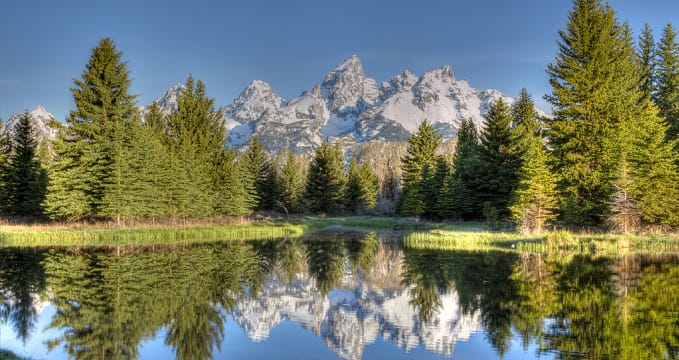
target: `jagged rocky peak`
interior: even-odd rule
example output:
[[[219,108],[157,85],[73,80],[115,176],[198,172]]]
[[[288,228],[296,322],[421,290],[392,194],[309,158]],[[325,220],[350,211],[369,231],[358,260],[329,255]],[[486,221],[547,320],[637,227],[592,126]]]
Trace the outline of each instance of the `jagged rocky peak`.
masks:
[[[49,123],[56,118],[41,105],[37,105],[33,110],[28,113],[33,125],[36,137],[39,143],[44,139],[53,140],[57,138],[57,130],[49,126]],[[3,124],[2,131],[8,132],[12,134],[17,124],[25,112],[19,112],[12,115],[7,122]]]
[[[274,112],[283,106],[284,100],[273,92],[269,84],[260,80],[254,80],[244,89],[236,100],[230,105],[225,108],[225,117],[242,124],[259,119],[264,112]]]
[[[377,102],[379,98],[379,89],[376,81],[366,77],[363,68],[360,57],[353,55],[347,59],[328,73],[325,77],[321,86],[321,95],[327,102],[330,111],[342,110],[347,107],[357,107],[360,99],[362,99],[364,103],[373,104]]]
[[[185,90],[186,86],[182,83],[177,83],[164,92],[157,98],[153,101],[158,105],[161,110],[161,114],[170,114],[177,109],[177,101],[179,94]],[[140,112],[143,118],[146,113],[151,105],[151,104],[141,107]]]

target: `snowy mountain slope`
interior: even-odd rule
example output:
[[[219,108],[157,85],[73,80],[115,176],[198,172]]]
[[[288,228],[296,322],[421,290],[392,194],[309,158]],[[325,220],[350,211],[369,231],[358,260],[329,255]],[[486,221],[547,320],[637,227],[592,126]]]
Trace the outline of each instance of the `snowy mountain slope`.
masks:
[[[388,81],[378,85],[377,81],[366,76],[360,58],[354,54],[338,65],[324,76],[323,81],[294,99],[286,100],[277,95],[265,81],[257,80],[250,83],[233,103],[223,108],[229,144],[239,147],[247,143],[251,136],[257,135],[268,151],[274,153],[286,148],[302,153],[311,152],[324,140],[340,141],[344,144],[360,143],[374,140],[405,141],[425,119],[434,125],[448,139],[455,138],[461,119],[472,118],[479,129],[483,127],[484,115],[499,98],[510,104],[515,100],[496,90],[481,90],[473,88],[466,80],[457,80],[451,67],[447,65],[424,73],[420,77],[407,70]],[[163,109],[168,112],[176,105],[176,95],[181,89],[176,85],[157,100]]]
[[[42,143],[43,139],[52,140],[56,139],[58,131],[48,125],[54,117],[54,116],[45,109],[42,105],[39,105],[29,112],[30,119],[31,118],[38,143]],[[8,121],[2,124],[2,131],[12,134],[23,113],[23,111],[12,115],[8,120]]]

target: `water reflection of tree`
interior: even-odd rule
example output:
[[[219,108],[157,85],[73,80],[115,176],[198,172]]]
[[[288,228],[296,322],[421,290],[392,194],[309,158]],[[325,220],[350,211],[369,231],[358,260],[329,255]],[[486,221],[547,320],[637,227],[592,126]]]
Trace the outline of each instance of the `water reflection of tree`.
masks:
[[[311,236],[306,238],[302,241],[304,255],[309,273],[316,281],[316,286],[322,295],[327,295],[338,284],[346,269],[347,262],[353,272],[361,270],[366,271],[373,265],[378,249],[377,235],[373,233],[327,233],[319,237]]]
[[[37,315],[36,302],[43,293],[45,286],[45,275],[40,264],[43,258],[43,252],[31,249],[10,249],[0,251],[0,300],[0,322],[9,322],[18,338],[25,343],[30,339],[31,333],[35,330]]]
[[[517,296],[514,282],[507,280],[513,271],[516,260],[516,254],[501,252],[488,252],[480,253],[453,251],[440,251],[404,249],[405,258],[403,276],[403,284],[413,286],[410,292],[412,305],[418,309],[421,319],[426,322],[431,321],[441,305],[441,294],[454,288],[457,292],[463,314],[470,314],[480,309],[483,323],[490,343],[501,357],[507,351],[512,336],[511,329],[511,305]]]
[[[224,310],[230,311],[239,297],[244,296],[258,275],[259,259],[249,244],[224,246],[220,245],[200,247],[189,250],[119,256],[98,253],[86,254],[52,253],[44,262],[49,287],[53,294],[53,303],[57,309],[49,327],[61,330],[61,336],[49,342],[48,347],[53,348],[63,344],[67,353],[74,358],[137,358],[139,345],[142,339],[154,336],[158,329],[167,328],[165,343],[175,349],[177,359],[203,359],[212,357],[214,348],[219,348],[224,336]]]
[[[522,336],[525,346],[531,338],[537,343],[540,351],[556,353],[558,358],[574,358],[578,357],[628,359],[651,358],[679,358],[679,319],[676,315],[679,305],[679,269],[676,258],[661,257],[656,259],[642,256],[631,256],[614,259],[587,256],[557,257],[545,258],[539,255],[524,255],[511,278],[518,283],[520,299],[514,306],[513,325]]]

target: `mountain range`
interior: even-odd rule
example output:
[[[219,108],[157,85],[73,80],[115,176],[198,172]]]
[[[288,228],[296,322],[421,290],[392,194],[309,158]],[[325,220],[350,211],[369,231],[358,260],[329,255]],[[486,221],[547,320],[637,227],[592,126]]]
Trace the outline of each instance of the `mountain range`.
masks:
[[[359,56],[353,55],[327,73],[321,81],[298,97],[287,100],[276,94],[268,83],[260,80],[253,80],[229,106],[222,106],[229,144],[237,148],[247,143],[251,136],[256,135],[268,152],[274,153],[287,148],[299,153],[310,153],[324,140],[334,143],[340,141],[344,147],[376,140],[391,141],[404,141],[417,131],[418,126],[426,119],[447,139],[455,139],[461,119],[471,118],[480,130],[483,126],[483,116],[497,100],[502,99],[511,105],[515,100],[494,89],[481,90],[473,88],[467,81],[455,79],[452,67],[446,65],[426,72],[419,77],[408,70],[381,84],[366,75]],[[177,97],[186,87],[182,84],[176,84],[155,100],[164,113],[170,113],[177,108]],[[30,113],[37,124],[39,136],[54,137],[55,133],[44,125],[51,115],[41,105]],[[16,114],[4,125],[6,129],[11,128],[15,118]],[[141,108],[142,115],[147,107]]]

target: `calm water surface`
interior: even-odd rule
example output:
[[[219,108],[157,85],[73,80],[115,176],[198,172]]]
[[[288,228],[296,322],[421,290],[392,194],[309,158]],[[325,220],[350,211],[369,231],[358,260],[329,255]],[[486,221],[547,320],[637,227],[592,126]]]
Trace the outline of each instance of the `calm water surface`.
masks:
[[[679,258],[675,255],[649,255],[615,258],[581,255],[547,256],[498,252],[437,251],[402,248],[401,241],[368,233],[324,233],[303,238],[261,242],[229,243],[166,249],[0,250],[0,347],[34,359],[92,358],[97,359],[336,359],[421,359],[630,358],[679,358]]]

